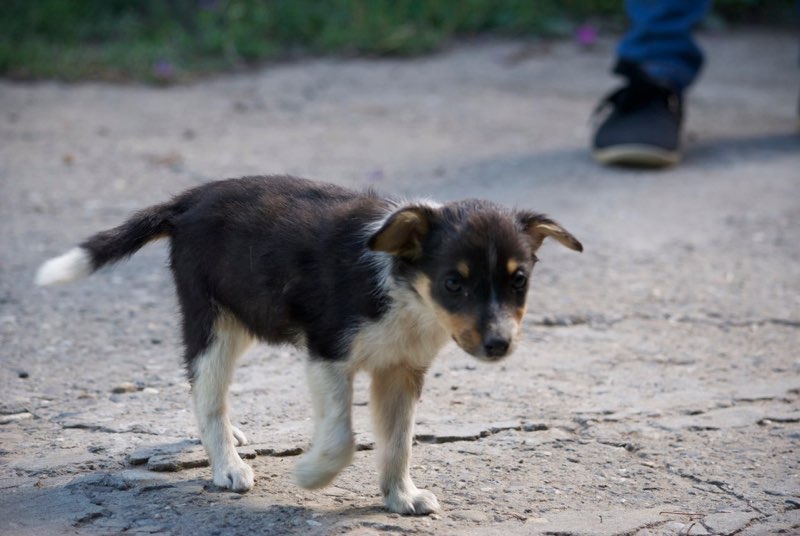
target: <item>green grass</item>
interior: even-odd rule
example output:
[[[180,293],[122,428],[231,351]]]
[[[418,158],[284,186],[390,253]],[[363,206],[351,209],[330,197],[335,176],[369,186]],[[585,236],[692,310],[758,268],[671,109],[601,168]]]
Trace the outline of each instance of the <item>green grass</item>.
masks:
[[[296,53],[376,56],[413,55],[431,52],[455,37],[489,33],[509,35],[554,35],[571,33],[576,23],[591,16],[623,21],[622,0],[0,0],[0,75],[15,78],[138,80],[170,82],[209,72],[235,69]],[[717,6],[743,18],[773,9],[776,5],[789,10],[795,0],[718,0]]]

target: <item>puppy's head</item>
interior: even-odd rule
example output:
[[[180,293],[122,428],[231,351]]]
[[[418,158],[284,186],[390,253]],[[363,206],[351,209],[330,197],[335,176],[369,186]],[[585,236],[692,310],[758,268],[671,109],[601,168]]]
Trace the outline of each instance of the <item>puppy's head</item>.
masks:
[[[557,223],[540,214],[529,212],[513,212],[484,201],[462,201],[435,208],[421,205],[406,206],[394,212],[368,241],[369,249],[385,252],[395,256],[395,276],[411,285],[460,347],[473,356],[488,361],[498,360],[513,352],[525,311],[527,291],[538,248],[548,236],[572,250],[583,251],[580,242]]]

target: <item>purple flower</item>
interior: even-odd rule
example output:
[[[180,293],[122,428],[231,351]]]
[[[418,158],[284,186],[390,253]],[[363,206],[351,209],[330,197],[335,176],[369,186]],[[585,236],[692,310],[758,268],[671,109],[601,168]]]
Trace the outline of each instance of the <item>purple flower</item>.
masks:
[[[174,79],[176,75],[176,70],[175,66],[171,61],[164,59],[158,59],[153,66],[152,71],[154,78],[161,81],[168,81]]]
[[[587,47],[594,45],[596,43],[598,36],[598,32],[596,27],[587,23],[588,24],[583,24],[577,28],[575,35],[575,39],[580,46]]]

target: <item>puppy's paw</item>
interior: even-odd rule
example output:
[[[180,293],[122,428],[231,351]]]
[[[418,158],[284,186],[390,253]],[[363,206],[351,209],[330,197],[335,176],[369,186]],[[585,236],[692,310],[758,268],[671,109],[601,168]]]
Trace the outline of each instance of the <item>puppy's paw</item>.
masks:
[[[411,490],[395,489],[390,491],[385,498],[385,505],[389,511],[401,514],[425,515],[437,512],[441,509],[434,494],[426,490],[422,490],[414,488]]]
[[[226,464],[214,468],[213,473],[213,483],[217,486],[239,492],[244,492],[250,490],[254,484],[254,473],[251,467],[239,459],[235,460],[231,460]]]
[[[353,449],[352,445],[349,445],[344,448],[335,452],[323,452],[319,453],[313,450],[302,457],[295,467],[294,474],[295,480],[299,486],[308,489],[314,489],[323,487],[327,485],[352,461]]]
[[[232,425],[231,424],[231,429],[234,440],[234,444],[237,446],[244,446],[248,444],[248,440],[245,434],[238,428]]]

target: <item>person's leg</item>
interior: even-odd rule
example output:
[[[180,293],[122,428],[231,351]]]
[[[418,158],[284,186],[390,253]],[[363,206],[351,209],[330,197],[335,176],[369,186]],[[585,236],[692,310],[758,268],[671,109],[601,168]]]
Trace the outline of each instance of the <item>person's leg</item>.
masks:
[[[677,163],[681,159],[680,141],[683,116],[683,92],[696,78],[702,65],[703,55],[690,34],[693,28],[707,12],[712,0],[626,0],[626,9],[633,25],[619,45],[617,61],[613,71],[626,79],[625,85],[605,98],[598,108],[598,123],[592,143],[592,156],[603,164],[661,167]]]
[[[625,0],[626,11],[631,22],[630,29],[618,46],[617,53],[618,59],[638,64],[653,79],[671,86],[676,91],[681,92],[695,80],[703,63],[703,54],[691,35],[692,30],[705,16],[711,5],[711,0]]]

